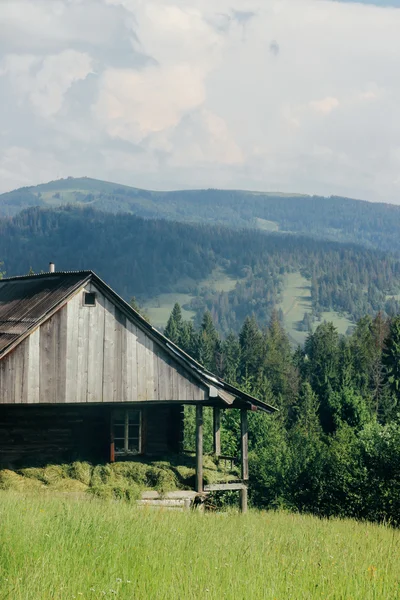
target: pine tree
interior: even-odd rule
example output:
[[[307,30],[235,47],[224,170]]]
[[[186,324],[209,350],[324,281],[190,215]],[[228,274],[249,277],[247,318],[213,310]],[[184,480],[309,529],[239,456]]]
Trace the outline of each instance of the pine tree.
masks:
[[[241,350],[239,341],[236,335],[232,333],[230,333],[222,344],[223,366],[222,375],[225,380],[233,385],[237,383],[239,373]]]
[[[313,391],[310,384],[308,382],[304,382],[301,387],[296,408],[296,417],[295,422],[297,426],[301,428],[310,435],[316,432],[319,434],[322,433],[318,416],[319,406],[319,401],[317,396]]]
[[[292,354],[289,339],[279,320],[278,313],[274,310],[264,338],[264,346],[263,373],[269,382],[274,398],[274,402],[281,409],[284,420],[288,417],[292,405],[294,405],[298,391],[298,373],[292,361]]]
[[[385,378],[386,372],[383,360],[383,353],[386,347],[386,341],[389,335],[390,328],[388,320],[384,318],[383,314],[379,311],[372,323],[372,334],[374,342],[373,353],[373,358],[371,366],[371,377],[372,399],[376,416],[385,419],[385,409],[390,401],[389,387]]]
[[[207,310],[204,314],[200,330],[198,344],[198,360],[205,368],[215,373],[218,371],[217,366],[217,350],[219,350],[219,336],[214,325],[210,312]]]
[[[386,342],[386,346],[383,351],[383,363],[386,368],[386,375],[387,381],[395,397],[398,405],[400,398],[400,315],[393,318],[390,324],[390,331],[389,336]]]
[[[183,321],[179,344],[182,349],[188,354],[197,360],[198,341],[198,337],[192,322],[190,321]]]
[[[241,350],[240,373],[241,378],[247,378],[252,377],[256,378],[262,366],[263,358],[263,338],[256,321],[255,316],[246,317],[239,336],[239,341]]]
[[[175,345],[180,345],[183,325],[181,306],[176,302],[167,323],[164,333],[166,337],[172,341]]]
[[[144,309],[140,306],[135,297],[132,297],[129,303],[130,306],[138,313],[149,323],[150,323],[150,319],[148,315]]]
[[[317,395],[320,401],[320,414],[321,422],[325,431],[332,431],[336,428],[332,418],[332,412],[329,403],[329,398],[332,391],[337,389],[339,378],[339,355],[338,346],[339,336],[337,330],[332,323],[323,323],[319,325],[314,333],[309,335],[305,344],[305,351],[307,358],[307,366],[306,373],[313,390]]]

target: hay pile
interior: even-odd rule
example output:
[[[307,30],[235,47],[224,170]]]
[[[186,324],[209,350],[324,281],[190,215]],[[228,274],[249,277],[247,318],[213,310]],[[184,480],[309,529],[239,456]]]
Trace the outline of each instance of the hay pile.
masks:
[[[20,469],[15,471],[7,469],[0,470],[0,490],[13,490],[21,492],[42,491],[54,492],[87,493],[97,497],[113,499],[135,500],[139,497],[142,491],[150,489],[157,490],[160,494],[180,489],[193,489],[195,479],[194,458],[190,456],[180,456],[161,461],[146,461],[142,459],[94,466],[87,462],[76,462],[69,464],[49,465],[42,468],[34,467]],[[207,456],[204,459],[204,483],[211,483],[228,479],[236,475],[233,473],[221,472],[212,458]]]

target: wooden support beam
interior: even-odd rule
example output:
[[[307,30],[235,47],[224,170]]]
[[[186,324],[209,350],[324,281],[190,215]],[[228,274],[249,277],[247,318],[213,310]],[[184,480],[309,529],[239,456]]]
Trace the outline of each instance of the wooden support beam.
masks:
[[[240,510],[242,513],[246,513],[248,508],[248,490],[246,486],[239,491],[240,505]]]
[[[201,404],[197,404],[196,407],[196,491],[200,493],[203,492],[203,407]]]
[[[242,480],[246,482],[249,478],[248,463],[248,418],[246,409],[241,409],[241,466]]]
[[[221,424],[221,409],[218,407],[213,407],[213,429],[214,435],[213,439],[214,445],[214,453],[218,458],[221,454],[221,430],[220,432]]]
[[[247,489],[247,485],[241,482],[229,482],[225,483],[208,484],[204,486],[204,490],[205,492],[214,491],[236,491],[241,490],[245,488]]]
[[[114,432],[114,425],[113,414],[111,410],[110,417],[110,463],[114,463],[115,461],[115,451]]]

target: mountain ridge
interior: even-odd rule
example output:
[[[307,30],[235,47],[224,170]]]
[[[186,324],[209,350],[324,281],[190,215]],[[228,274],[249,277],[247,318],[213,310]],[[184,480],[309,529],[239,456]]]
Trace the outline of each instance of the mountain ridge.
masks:
[[[76,178],[70,177],[33,186],[25,187],[0,195],[0,217],[13,217],[25,208],[36,206],[52,208],[65,205],[81,207],[89,206],[108,213],[128,213],[148,219],[163,219],[185,223],[216,224],[238,229],[247,228],[304,234],[335,241],[357,243],[382,250],[400,252],[400,206],[334,196],[329,197],[236,190],[201,189],[168,191],[145,190],[121,184],[94,179],[88,177]]]

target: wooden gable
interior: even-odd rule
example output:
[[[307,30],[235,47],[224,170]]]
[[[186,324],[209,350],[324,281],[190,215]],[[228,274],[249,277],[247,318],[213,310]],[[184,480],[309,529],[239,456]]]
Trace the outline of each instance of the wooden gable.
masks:
[[[208,400],[209,388],[200,382],[132,319],[93,282],[89,281],[51,316],[42,322],[12,350],[0,360],[0,404],[126,403],[131,402],[171,401],[186,402]],[[89,298],[95,305],[85,303],[86,293],[95,294]]]

